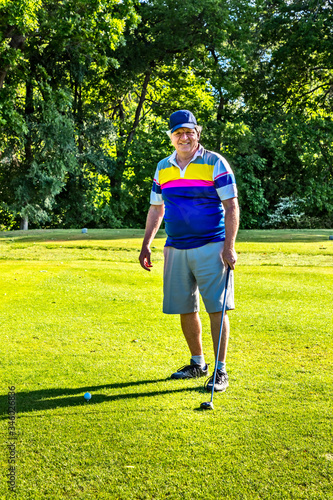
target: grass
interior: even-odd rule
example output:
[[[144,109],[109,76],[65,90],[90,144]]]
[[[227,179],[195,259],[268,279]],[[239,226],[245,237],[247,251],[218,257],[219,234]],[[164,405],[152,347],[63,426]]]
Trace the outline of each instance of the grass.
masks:
[[[230,313],[232,329],[228,356],[229,390],[214,397],[215,412],[199,411],[200,403],[210,398],[202,389],[203,380],[177,381],[168,379],[171,372],[189,360],[177,317],[161,314],[164,234],[154,240],[152,273],[143,272],[137,261],[142,238],[141,230],[91,230],[85,235],[76,230],[5,232],[0,234],[0,333],[1,337],[0,372],[1,381],[0,498],[37,499],[145,499],[149,500],[254,499],[333,499],[332,475],[333,463],[332,428],[332,360],[333,242],[327,239],[333,231],[242,231],[238,239],[239,264],[236,273],[236,310]],[[17,410],[15,424],[16,496],[9,491],[6,478],[9,469],[8,386],[15,386]],[[212,367],[214,362],[207,318],[203,311],[205,355]],[[91,391],[92,400],[86,404],[83,394]]]

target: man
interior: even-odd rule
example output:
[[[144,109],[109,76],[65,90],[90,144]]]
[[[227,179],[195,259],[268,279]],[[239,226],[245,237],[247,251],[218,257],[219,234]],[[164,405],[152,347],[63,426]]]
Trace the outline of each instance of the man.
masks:
[[[139,260],[142,267],[149,272],[152,266],[150,246],[164,218],[167,237],[165,248],[163,312],[169,314],[180,314],[181,327],[191,353],[190,364],[179,369],[170,377],[178,379],[208,376],[208,366],[205,362],[202,346],[202,329],[199,314],[199,291],[201,295],[210,319],[211,332],[216,356],[222,313],[223,294],[225,283],[227,266],[234,270],[236,263],[235,241],[239,223],[239,212],[236,186],[234,176],[227,161],[221,155],[205,150],[199,142],[201,131],[193,114],[187,110],[181,110],[173,113],[170,118],[170,138],[175,150],[172,155],[158,163],[150,199],[151,205],[147,216],[146,229]],[[226,358],[229,333],[229,319],[225,313],[214,391],[224,391],[228,386],[228,376],[226,370]],[[233,275],[231,271],[227,296],[226,310],[234,309],[233,294]],[[207,382],[206,387],[208,391],[212,390],[212,376]]]

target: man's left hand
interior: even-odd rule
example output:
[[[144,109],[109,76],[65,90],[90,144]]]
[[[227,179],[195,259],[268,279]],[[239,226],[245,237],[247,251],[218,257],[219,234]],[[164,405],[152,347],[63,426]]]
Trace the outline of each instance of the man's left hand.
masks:
[[[237,259],[237,254],[234,248],[228,248],[224,247],[222,254],[222,259],[226,267],[229,265],[230,269],[233,270],[234,270],[236,265]]]

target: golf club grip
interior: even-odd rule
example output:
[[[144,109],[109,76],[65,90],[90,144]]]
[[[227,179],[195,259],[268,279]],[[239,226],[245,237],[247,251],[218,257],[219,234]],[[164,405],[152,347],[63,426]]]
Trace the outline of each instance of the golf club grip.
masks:
[[[229,281],[229,277],[231,269],[229,265],[228,264],[227,269],[226,281],[225,286],[225,291],[227,291]]]

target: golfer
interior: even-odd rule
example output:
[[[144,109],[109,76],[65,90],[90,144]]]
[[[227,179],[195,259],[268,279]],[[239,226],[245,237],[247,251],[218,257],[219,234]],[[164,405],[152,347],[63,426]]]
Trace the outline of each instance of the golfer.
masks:
[[[175,379],[184,379],[208,376],[208,366],[205,361],[202,344],[202,328],[199,314],[199,291],[210,319],[211,332],[216,356],[222,313],[223,294],[225,283],[227,266],[234,270],[238,258],[234,247],[239,224],[239,211],[235,178],[227,161],[219,154],[207,150],[199,143],[202,128],[198,126],[194,115],[189,110],[180,110],[171,114],[169,122],[170,127],[169,135],[175,151],[168,157],[159,162],[156,171],[150,198],[151,205],[147,217],[145,234],[139,259],[141,266],[149,272],[152,266],[150,246],[164,218],[167,237],[164,252],[164,289],[163,312],[167,314],[179,314],[181,326],[191,354],[190,364],[183,366],[170,376]],[[225,313],[216,379],[214,390],[223,392],[228,386],[228,377],[226,369],[226,358],[229,334],[229,318]],[[231,271],[227,295],[226,310],[234,309],[233,273]],[[212,391],[212,376],[206,383],[207,390]]]

